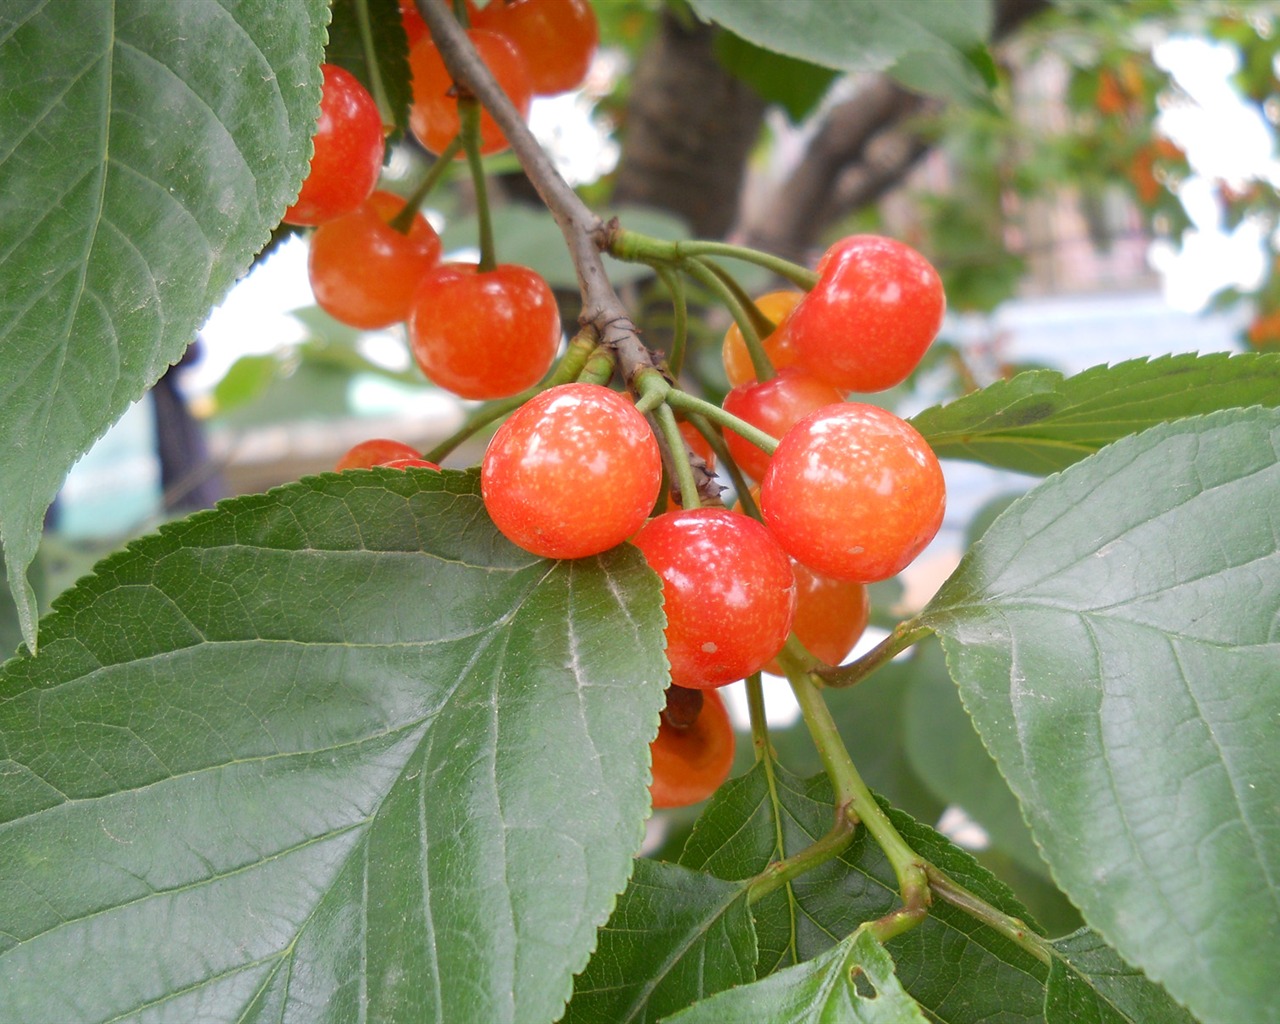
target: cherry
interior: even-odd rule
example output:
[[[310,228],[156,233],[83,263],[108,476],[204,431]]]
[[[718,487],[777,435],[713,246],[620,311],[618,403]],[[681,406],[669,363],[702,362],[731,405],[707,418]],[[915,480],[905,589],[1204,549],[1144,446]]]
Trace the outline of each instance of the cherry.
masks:
[[[795,289],[766,293],[755,300],[755,304],[763,314],[777,325],[769,335],[762,339],[764,350],[775,370],[781,370],[796,363],[796,355],[786,323],[792,311],[806,294]],[[756,380],[756,374],[740,329],[735,322],[727,331],[722,346],[722,359],[730,387],[736,387]]]
[[[831,245],[818,264],[819,283],[796,307],[787,324],[799,364],[842,391],[875,392],[896,386],[916,367],[941,325],[946,305],[941,280],[932,265],[914,249],[896,240],[870,235],[855,235]]]
[[[429,30],[416,5],[415,0],[399,0],[399,7],[402,24],[406,35],[408,46],[411,49],[423,38],[429,34]]]
[[[442,246],[436,232],[421,214],[416,214],[407,235],[390,226],[390,222],[403,208],[406,201],[390,193],[376,190],[357,211],[319,225],[311,240],[308,264],[311,286],[319,305],[339,321],[361,329],[382,328],[407,318],[414,293],[423,276],[438,262]]]
[[[792,631],[807,651],[825,665],[839,665],[844,661],[866,628],[869,615],[869,602],[866,586],[860,583],[834,579],[815,572],[799,562],[792,562],[797,588],[797,605]],[[771,662],[765,670],[779,675],[783,674],[776,662]]]
[[[335,466],[335,470],[340,471],[357,468],[368,468],[379,465],[383,465],[394,460],[419,458],[419,452],[411,446],[398,441],[387,439],[371,439],[355,445],[343,455]]]
[[[578,383],[552,387],[529,400],[502,424],[489,444],[481,465],[481,492],[486,509],[500,531],[517,546],[546,558],[579,558],[597,554],[623,542],[642,526],[659,493],[662,469],[658,446],[645,418],[626,397],[601,385]]]
[[[725,685],[759,670],[781,649],[790,630],[795,607],[795,582],[789,559],[766,528],[747,516],[720,508],[702,508],[661,514],[648,522],[633,540],[663,581],[667,650],[673,684],[700,689]]]
[[[807,372],[791,366],[765,382],[753,382],[735,387],[724,399],[723,408],[774,437],[781,437],[802,417],[824,406],[841,402],[843,397],[835,388]],[[725,427],[724,436],[729,450],[738,466],[753,479],[762,479],[769,463],[769,455],[730,429]]]
[[[719,695],[713,691],[693,691],[674,686],[668,688],[667,708],[662,715],[657,736],[650,745],[652,772],[650,792],[654,809],[686,806],[706,799],[725,781],[731,769],[735,746],[733,729],[726,709]],[[687,708],[693,706],[688,697],[700,697],[690,718]]]
[[[409,56],[413,96],[409,117],[411,129],[421,144],[430,152],[438,154],[459,134],[460,122],[457,106],[457,93],[452,77],[446,69],[433,40],[428,37],[421,40],[411,49]],[[467,34],[481,57],[513,104],[526,117],[532,100],[532,88],[524,59],[509,39],[494,32],[471,28]],[[509,143],[488,111],[482,111],[480,119],[480,150],[484,155],[504,151]]]
[[[945,485],[937,457],[913,426],[881,408],[857,403],[846,403],[823,408],[803,418],[780,440],[761,485],[761,509],[765,523],[790,555],[815,571],[838,579],[871,582],[890,577],[909,564],[935,535],[941,523],[945,504]]]
[[[350,73],[335,65],[322,64],[323,82],[319,120],[312,140],[314,150],[307,177],[303,182],[298,197],[281,218],[288,223],[298,225],[316,225],[354,211],[370,196],[381,172],[384,150],[382,122],[375,102],[363,85]]]
[[[526,61],[535,94],[550,95],[577,88],[585,78],[598,43],[599,34],[597,21],[589,0],[492,0],[487,6],[477,12],[473,23],[475,27],[499,33],[510,39]]]
[[[549,369],[561,340],[561,322],[555,297],[543,278],[526,267],[502,263],[489,272],[480,272],[475,264],[445,263],[430,270],[418,285],[411,306],[408,325],[411,348],[424,374],[436,384],[466,399],[488,399],[511,396],[537,383]]]

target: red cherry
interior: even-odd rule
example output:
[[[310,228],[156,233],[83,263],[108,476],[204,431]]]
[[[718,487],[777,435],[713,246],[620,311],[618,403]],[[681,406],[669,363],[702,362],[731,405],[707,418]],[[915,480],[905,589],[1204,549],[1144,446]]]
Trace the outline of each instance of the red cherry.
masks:
[[[655,438],[644,416],[622,395],[599,385],[578,383],[553,387],[529,400],[501,425],[488,446],[481,465],[481,492],[486,509],[501,533],[521,548],[547,558],[579,558],[597,554],[622,543],[639,529],[653,506],[661,485],[661,459]]]
[[[561,322],[554,295],[544,279],[528,268],[506,263],[482,274],[474,264],[447,263],[436,266],[421,281],[412,301],[408,327],[412,350],[425,375],[436,384],[466,399],[489,399],[513,395],[539,382],[551,365],[561,340]]]
[[[765,522],[788,554],[815,571],[838,579],[871,582],[891,577],[910,563],[934,536],[941,525],[945,502],[945,485],[937,457],[913,426],[878,407],[853,403],[825,407],[803,418],[782,438],[761,484],[761,509]]]
[[[585,78],[598,43],[598,26],[595,14],[588,0],[494,0],[477,12],[473,24],[478,28],[491,30],[509,38],[525,59],[535,94],[550,95],[577,88]]]
[[[668,690],[668,709],[661,716],[658,735],[650,745],[652,769],[650,792],[654,808],[682,807],[702,801],[711,795],[727,778],[732,765],[735,746],[733,728],[721,697],[713,691],[688,691],[672,685]],[[690,694],[703,699],[691,722],[683,725],[671,712],[673,704],[680,703]]]
[[[759,670],[781,649],[790,630],[797,596],[790,561],[766,528],[742,514],[716,507],[665,513],[649,521],[633,540],[663,581],[667,650],[673,684],[700,689],[725,685]]]
[[[808,652],[826,665],[840,665],[851,651],[864,631],[869,617],[869,602],[866,586],[860,583],[833,579],[815,572],[799,562],[792,562],[797,586],[797,606],[792,631]],[[766,670],[777,675],[783,674],[776,662],[771,662]]]
[[[796,363],[796,355],[787,326],[790,314],[807,293],[795,290],[785,290],[765,294],[755,300],[756,305],[764,315],[777,325],[769,335],[761,340],[766,354],[775,370],[781,370]],[[722,346],[722,359],[730,386],[734,387],[755,381],[756,374],[740,329],[735,322],[728,328]]]
[[[370,196],[381,172],[384,150],[382,123],[375,101],[356,78],[340,67],[324,63],[321,68],[324,77],[319,120],[312,140],[314,149],[308,174],[294,203],[284,214],[283,221],[296,225],[316,225],[354,211]]]
[[[376,190],[358,210],[319,226],[311,239],[308,264],[311,286],[319,305],[339,321],[363,329],[381,328],[408,318],[412,298],[422,278],[439,260],[441,244],[436,232],[421,214],[416,214],[407,235],[390,226],[390,222],[403,208],[406,201],[390,193]]]
[[[371,439],[355,445],[341,457],[335,467],[336,472],[358,468],[369,468],[399,459],[419,459],[419,452],[411,446],[398,441],[387,439]]]
[[[428,37],[418,42],[409,53],[413,98],[409,116],[411,131],[429,152],[439,154],[457,136],[460,126],[455,85],[441,58],[434,42]],[[509,39],[496,33],[472,28],[467,33],[479,54],[511,101],[523,116],[527,116],[532,98],[532,89],[524,59]],[[480,148],[483,155],[504,151],[509,144],[488,111],[482,111],[480,119]]]
[[[735,387],[724,399],[723,408],[775,438],[780,438],[802,417],[822,407],[842,401],[842,395],[830,385],[808,373],[793,367],[784,370],[765,382],[753,382]],[[765,452],[726,427],[724,435],[726,443],[738,466],[752,478],[758,480],[763,477],[770,459]]]
[[[829,248],[818,264],[819,282],[792,313],[787,327],[800,364],[841,391],[876,392],[895,386],[909,375],[939,331],[946,307],[941,280],[932,265],[914,249],[893,239],[861,234],[841,240]]]
[[[399,0],[399,7],[402,23],[410,50],[420,40],[429,34],[426,24],[417,8],[415,0]]]

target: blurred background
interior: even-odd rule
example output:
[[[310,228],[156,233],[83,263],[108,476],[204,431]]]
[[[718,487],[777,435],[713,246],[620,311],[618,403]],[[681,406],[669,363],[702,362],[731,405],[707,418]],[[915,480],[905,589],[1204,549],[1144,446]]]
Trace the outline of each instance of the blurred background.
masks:
[[[971,51],[981,89],[950,95],[929,77],[928,56],[905,56],[884,73],[847,75],[775,55],[698,20],[680,0],[600,0],[601,46],[583,90],[536,102],[531,123],[564,172],[596,209],[619,215],[627,227],[664,237],[726,238],[812,264],[831,240],[857,231],[891,234],[923,250],[943,275],[950,309],[941,337],[909,382],[873,400],[906,415],[1033,367],[1076,373],[1090,366],[1164,354],[1275,348],[1280,342],[1280,277],[1276,274],[1280,68],[1276,6],[1268,2],[961,0],[987,43]],[[174,515],[331,468],[345,449],[370,437],[392,437],[427,450],[461,425],[471,405],[429,385],[412,361],[402,328],[366,334],[340,324],[315,307],[308,282],[306,235],[285,229],[210,318],[190,352],[74,469],[49,517],[46,541],[32,574],[46,604],[101,555]],[[1006,876],[1048,927],[1067,930],[1076,913],[1051,884],[1014,802],[966,721],[937,649],[926,645],[851,693],[832,693],[833,707],[867,781],[899,806],[967,841]],[[937,540],[903,578],[876,586],[870,643],[926,600],[991,517],[1035,480],[950,461],[947,520]],[[559,234],[511,157],[491,157],[499,259],[533,266],[557,288],[567,325],[577,320],[575,280]],[[690,292],[696,303],[685,375],[716,398],[727,390],[719,347],[729,318],[704,295]],[[476,233],[470,188],[461,164],[429,197],[429,213],[451,257],[474,252]],[[652,346],[663,346],[672,319],[667,294],[644,268],[612,264],[616,283]],[[780,683],[769,688],[780,756],[796,772],[819,770]],[[408,138],[390,146],[384,185],[407,195],[431,164]],[[679,842],[693,813],[657,819],[653,845]],[[482,434],[450,456],[449,466],[474,465],[486,440]],[[768,276],[751,270],[739,279],[752,294],[770,290]]]

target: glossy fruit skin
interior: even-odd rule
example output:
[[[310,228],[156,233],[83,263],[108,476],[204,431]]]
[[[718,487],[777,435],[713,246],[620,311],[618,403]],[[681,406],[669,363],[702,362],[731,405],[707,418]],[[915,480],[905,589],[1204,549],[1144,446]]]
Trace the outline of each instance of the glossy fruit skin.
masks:
[[[762,313],[777,325],[769,335],[760,340],[775,370],[781,370],[795,364],[797,358],[787,325],[791,313],[807,293],[796,290],[786,290],[767,293],[754,300]],[[727,331],[722,346],[722,358],[727,378],[732,388],[755,381],[757,377],[741,332],[735,322]]]
[[[369,468],[402,459],[420,459],[419,451],[411,446],[398,441],[387,439],[371,439],[355,445],[343,455],[335,466],[335,470],[340,472],[345,470],[357,468]]]
[[[660,487],[662,470],[659,449],[647,421],[624,396],[600,385],[576,383],[552,387],[526,402],[501,425],[488,446],[481,465],[481,490],[485,506],[498,529],[517,546],[543,557],[567,559],[587,557],[615,547],[639,530],[655,503]]]
[[[312,140],[314,149],[307,176],[295,201],[282,218],[287,223],[306,226],[320,224],[356,210],[371,194],[381,173],[384,151],[382,123],[375,101],[356,78],[339,66],[325,64],[320,67],[324,76],[319,120]]]
[[[792,562],[797,588],[797,604],[792,629],[795,636],[809,653],[826,665],[840,665],[852,650],[866,628],[870,610],[867,588],[861,583],[834,579],[815,572],[799,562]],[[779,675],[783,674],[776,662],[771,662],[765,670]]]
[[[598,44],[599,34],[596,16],[588,0],[494,0],[477,12],[473,22],[476,28],[491,30],[509,38],[525,59],[535,95],[551,95],[577,88],[585,78]]]
[[[704,691],[702,708],[693,723],[682,729],[672,725],[665,714],[661,719],[658,734],[651,744],[652,777],[650,792],[654,809],[688,806],[708,798],[728,777],[732,765],[735,743],[733,729],[722,699],[713,691]]]
[[[404,199],[387,192],[375,191],[358,210],[320,225],[311,238],[308,261],[309,279],[318,304],[337,320],[360,329],[378,329],[408,318],[413,296],[424,275],[438,263],[442,246],[436,232],[421,214],[416,214],[408,235],[400,232],[388,223],[405,207]]]
[[[438,154],[457,136],[460,126],[456,94],[452,77],[446,69],[433,40],[428,37],[414,45],[409,54],[413,97],[409,117],[410,128],[421,144],[430,152]],[[509,98],[523,116],[527,117],[532,97],[532,87],[524,60],[511,41],[499,34],[481,29],[469,29],[467,34],[483,60]],[[480,150],[485,155],[501,152],[508,147],[507,140],[489,113],[483,110],[480,119]]]
[[[933,267],[919,252],[896,240],[872,235],[855,235],[831,245],[818,264],[819,282],[792,313],[787,327],[800,365],[844,392],[877,392],[894,386],[910,375],[939,331],[946,308],[941,280]]]
[[[701,690],[726,685],[761,669],[782,647],[791,628],[797,592],[790,561],[769,532],[758,522],[739,513],[717,508],[703,508],[665,513],[649,521],[633,540],[662,580],[666,621],[667,655],[673,684]]]
[[[838,579],[869,583],[893,576],[910,563],[938,532],[945,508],[945,486],[938,460],[927,443],[912,426],[886,410],[857,402],[825,407],[803,418],[782,438],[762,482],[760,504],[765,523],[791,557],[815,571]]]
[[[554,295],[542,276],[525,267],[504,263],[483,274],[474,264],[447,263],[436,266],[421,280],[412,300],[408,324],[409,341],[418,365],[432,382],[466,399],[488,399],[511,396],[537,383],[549,369],[561,341],[561,321]]]
[[[775,438],[780,438],[802,417],[822,407],[842,401],[843,396],[832,386],[805,371],[791,366],[765,382],[753,382],[736,387],[724,398],[723,408]],[[762,480],[769,463],[769,455],[730,429],[724,428],[724,439],[738,466],[753,480]]]

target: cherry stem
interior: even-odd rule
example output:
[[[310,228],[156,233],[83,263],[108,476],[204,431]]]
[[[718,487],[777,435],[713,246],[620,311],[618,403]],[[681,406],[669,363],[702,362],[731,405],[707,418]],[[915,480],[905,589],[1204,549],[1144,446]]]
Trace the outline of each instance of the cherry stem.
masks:
[[[607,385],[612,378],[616,368],[616,360],[612,351],[607,348],[601,346],[596,348],[577,377],[577,381],[585,383],[594,383],[602,386]],[[594,328],[588,327],[583,328],[584,332],[588,330],[594,332]]]
[[[424,455],[425,460],[438,463],[465,441],[485,427],[518,408],[535,395],[551,387],[576,380],[596,349],[595,333],[585,329],[573,338],[557,365],[542,382],[516,395],[488,402],[477,409],[459,429]]]
[[[495,245],[490,206],[487,193],[487,182],[480,150],[480,127],[481,105],[475,98],[468,94],[458,96],[457,103],[461,127],[460,134],[472,178],[477,211],[480,255],[476,273],[490,273],[496,266]]]
[[[853,686],[861,682],[900,653],[933,633],[931,628],[919,624],[917,620],[913,619],[899,624],[890,635],[862,656],[845,666],[819,668],[816,673],[823,685],[832,688],[845,688]]]
[[[700,507],[697,485],[690,461],[688,448],[671,407],[664,402],[653,409],[653,414],[662,432],[670,458],[682,507],[691,509]]]
[[[753,904],[801,875],[840,855],[848,846],[854,837],[854,825],[842,814],[830,831],[809,846],[790,857],[772,863],[749,883],[747,889],[748,904]]]
[[[689,259],[680,264],[683,270],[713,291],[730,312],[742,335],[758,381],[770,380],[774,375],[773,367],[765,351],[753,320],[742,301],[746,297],[728,273],[713,263],[696,259]],[[748,298],[748,305],[753,305]]]
[[[885,931],[895,934],[918,923],[926,914],[931,899],[925,863],[909,846],[894,826],[857,771],[840,736],[829,709],[808,673],[795,672],[788,677],[805,721],[835,791],[836,806],[863,823],[885,854],[895,873],[904,907],[882,921]]]
[[[760,448],[768,454],[772,454],[777,447],[779,441],[751,424],[711,403],[673,387],[666,395],[666,401],[676,408],[688,413],[696,413],[704,416],[709,420],[740,435],[744,439]]]
[[[682,370],[687,340],[688,314],[684,284],[680,275],[672,272],[670,268],[663,266],[653,268],[669,292],[672,300],[674,321],[672,346],[668,361],[668,367],[673,377],[678,377]]]
[[[745,680],[754,752],[756,761],[771,761],[771,753],[761,675],[757,671]],[[769,770],[772,776],[771,764]]]
[[[744,247],[721,242],[692,240],[673,242],[654,238],[615,226],[610,236],[608,249],[611,255],[628,262],[640,262],[652,265],[662,263],[674,266],[682,264],[687,257],[714,256],[731,258],[763,267],[807,291],[812,289],[819,279],[816,273],[800,265],[771,254]]]
[[[385,133],[395,127],[395,120],[382,76],[372,32],[372,27],[368,6],[368,0],[357,0],[355,6],[363,53],[367,67],[371,94],[378,109]]]
[[[461,137],[455,137],[445,148],[428,170],[422,181],[417,188],[407,199],[403,208],[388,222],[390,227],[402,234],[408,235],[413,225],[416,216],[427,197],[449,170],[455,157],[462,147]]]

